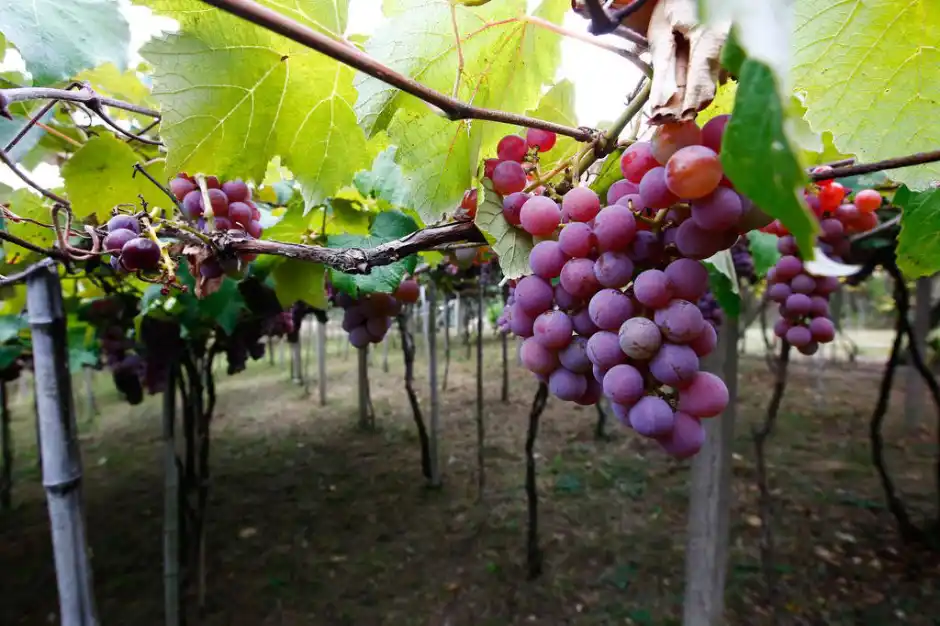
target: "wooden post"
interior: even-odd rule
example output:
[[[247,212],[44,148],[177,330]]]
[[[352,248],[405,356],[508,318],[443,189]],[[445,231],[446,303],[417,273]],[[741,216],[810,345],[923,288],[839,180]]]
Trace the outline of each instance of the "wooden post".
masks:
[[[326,323],[321,321],[317,321],[317,349],[319,400],[321,406],[325,406],[327,401],[326,368],[326,354],[327,332]]]
[[[477,432],[478,500],[482,501],[485,487],[485,455],[484,450],[485,436],[483,380],[483,335],[484,327],[482,314],[485,294],[485,273],[481,272],[478,284],[477,308],[479,312],[477,319],[476,356],[477,358],[476,371],[477,376],[476,387],[476,428]]]
[[[430,400],[430,445],[431,475],[430,484],[435,488],[442,484],[439,465],[438,433],[439,429],[439,406],[437,372],[436,335],[437,326],[436,321],[436,289],[433,282],[429,282],[427,287],[426,314],[426,334],[428,349]]]
[[[358,356],[358,393],[359,415],[359,428],[368,429],[370,425],[369,412],[368,368],[368,356],[369,346],[357,350]]]
[[[12,506],[12,486],[13,448],[7,383],[0,380],[0,510],[10,510]]]
[[[927,398],[927,389],[922,378],[915,370],[912,359],[908,357],[905,381],[904,424],[906,428],[911,429],[926,423],[924,416]],[[914,341],[921,355],[927,355],[926,339],[930,329],[930,316],[932,288],[932,277],[922,277],[916,280],[914,322],[912,328]]]
[[[164,492],[164,528],[163,561],[165,626],[180,626],[180,546],[179,475],[177,463],[175,434],[176,408],[177,364],[170,364],[163,396]]]

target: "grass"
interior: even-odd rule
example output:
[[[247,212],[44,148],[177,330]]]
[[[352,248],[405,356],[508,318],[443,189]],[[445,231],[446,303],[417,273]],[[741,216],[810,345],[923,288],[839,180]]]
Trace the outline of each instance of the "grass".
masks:
[[[549,400],[537,446],[545,575],[531,583],[524,576],[525,513],[523,443],[535,383],[525,371],[512,366],[510,403],[499,402],[501,378],[498,343],[486,347],[487,489],[483,505],[475,503],[475,365],[456,340],[448,390],[441,395],[443,489],[427,491],[420,474],[417,440],[403,387],[400,355],[394,349],[387,375],[377,354],[370,374],[378,429],[372,434],[356,430],[355,356],[330,346],[327,407],[290,382],[286,367],[259,361],[234,378],[219,373],[219,402],[213,426],[212,488],[208,516],[208,609],[202,623],[212,626],[325,625],[543,625],[680,624],[689,465],[669,460],[655,446],[610,423],[611,441],[594,441],[595,409]],[[940,561],[935,554],[900,545],[868,458],[867,422],[877,394],[878,367],[826,365],[821,371],[796,365],[768,457],[776,506],[774,529],[778,544],[779,595],[791,624],[931,624],[940,611]],[[102,623],[141,626],[162,625],[160,403],[155,397],[134,408],[120,402],[104,374],[98,380],[101,416],[82,420],[85,498],[96,593]],[[14,511],[0,515],[0,625],[55,624],[57,603],[44,497],[36,468],[29,401],[15,405],[17,457]],[[763,415],[772,382],[762,360],[743,360],[733,479],[731,558],[727,588],[728,624],[751,626],[768,622],[757,549],[759,531],[749,430]],[[898,425],[902,397],[894,398],[887,433],[889,463],[917,519],[934,514],[933,428],[905,434]],[[426,408],[426,365],[419,345],[418,384]]]

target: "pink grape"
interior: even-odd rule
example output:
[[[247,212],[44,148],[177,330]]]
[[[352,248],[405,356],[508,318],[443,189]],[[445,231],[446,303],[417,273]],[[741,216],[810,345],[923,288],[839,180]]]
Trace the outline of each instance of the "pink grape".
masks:
[[[533,337],[540,343],[547,348],[554,350],[562,349],[570,343],[573,329],[572,323],[568,315],[561,311],[550,310],[539,315],[535,320],[533,327],[534,333]]]
[[[556,202],[545,196],[531,196],[522,206],[520,213],[521,224],[523,228],[532,235],[541,236],[551,235],[558,226],[561,220],[561,211]]]
[[[830,295],[839,289],[840,285],[838,278],[830,276],[825,276],[816,278],[815,293],[822,296]]]
[[[581,301],[575,298],[564,289],[560,283],[555,285],[553,289],[554,293],[554,300],[560,310],[570,310],[580,305]]]
[[[107,229],[109,233],[118,230],[129,230],[138,235],[140,231],[139,221],[132,216],[123,214],[116,214],[107,222]]]
[[[664,273],[669,285],[673,297],[696,302],[705,292],[708,286],[708,271],[701,262],[685,258],[679,258],[669,264],[666,268]]]
[[[687,220],[678,227],[676,237],[676,246],[682,255],[692,259],[703,260],[723,249],[729,248],[733,244],[737,237],[736,233],[729,231],[720,234],[702,229],[692,220]]]
[[[767,294],[768,299],[782,304],[789,298],[792,293],[792,291],[788,285],[784,283],[776,283],[771,286],[768,291]]]
[[[594,263],[594,270],[595,276],[600,285],[611,288],[621,288],[627,285],[631,279],[634,271],[634,266],[628,255],[622,252],[607,251],[600,255]]]
[[[246,227],[252,222],[252,214],[251,207],[241,202],[234,202],[229,205],[228,212],[228,217],[230,221],[241,226]]]
[[[504,197],[502,203],[502,212],[507,222],[515,226],[521,225],[521,211],[522,207],[529,198],[529,194],[520,191],[512,193]]]
[[[715,327],[710,323],[706,323],[703,327],[702,332],[688,344],[699,357],[704,357],[712,353],[717,345],[718,337]]]
[[[859,217],[860,213],[856,206],[853,204],[842,204],[835,210],[835,217],[845,225],[847,225],[855,220]]]
[[[552,372],[549,378],[549,389],[551,393],[560,399],[567,401],[575,401],[585,394],[587,390],[587,380],[583,375],[574,373],[564,368],[559,368]]]
[[[831,218],[820,220],[820,227],[822,236],[827,239],[837,240],[844,235],[845,230],[842,222],[837,219]]]
[[[658,309],[654,315],[654,320],[666,339],[675,343],[687,343],[694,340],[702,332],[705,322],[701,311],[696,304],[685,300],[672,299],[665,308]]]
[[[619,251],[626,249],[633,240],[636,234],[636,221],[632,211],[622,205],[616,204],[602,209],[595,218],[593,228],[598,251],[603,252],[610,250]]]
[[[666,274],[662,271],[654,269],[650,269],[640,273],[634,282],[633,288],[636,299],[643,305],[650,308],[657,309],[666,306],[673,297],[672,289]]]
[[[650,372],[655,379],[664,384],[679,389],[686,387],[692,380],[699,368],[699,358],[689,346],[669,343],[664,343],[650,362]]]
[[[573,222],[564,226],[559,234],[558,243],[562,251],[568,256],[578,258],[586,258],[590,253],[594,246],[595,238],[592,228],[587,224],[579,222]]]
[[[651,169],[659,164],[653,155],[650,143],[646,142],[636,142],[627,148],[621,157],[620,166],[623,177],[632,183],[639,184],[645,174]]]
[[[816,288],[816,280],[807,274],[799,274],[790,280],[790,287],[794,293],[811,294]]]
[[[638,193],[638,188],[637,184],[625,179],[621,179],[613,183],[609,188],[606,195],[606,201],[607,205],[611,205],[617,203],[621,198]]]
[[[105,238],[103,242],[104,251],[120,251],[127,242],[137,237],[137,233],[131,230],[122,228],[112,230]]]
[[[555,145],[557,138],[556,133],[549,131],[539,129],[529,128],[526,134],[526,143],[529,148],[537,147],[539,152],[546,152],[551,150]]]
[[[791,235],[787,235],[777,239],[777,250],[783,255],[795,255],[798,253],[798,249],[795,238]]]
[[[560,282],[564,289],[577,298],[586,300],[599,290],[600,286],[594,274],[594,261],[586,258],[574,258],[567,261],[562,269],[560,276]]]
[[[801,260],[795,256],[787,255],[782,257],[777,261],[775,277],[778,282],[788,282],[803,271],[803,264]]]
[[[671,407],[661,398],[653,396],[644,396],[628,412],[630,426],[640,434],[647,437],[654,437],[663,436],[673,431],[675,420],[675,415]]]
[[[220,231],[226,231],[232,229],[233,225],[230,220],[226,217],[215,217],[214,220],[215,228]]]
[[[533,336],[524,340],[520,348],[520,358],[524,367],[537,374],[548,375],[558,367],[558,360],[557,353],[545,347],[540,343]]]
[[[528,314],[533,317],[551,308],[553,300],[553,289],[551,285],[543,279],[536,276],[526,276],[519,281],[514,292],[516,303]]]
[[[575,330],[580,336],[589,337],[596,333],[599,330],[591,319],[588,308],[585,307],[575,312],[571,317],[573,326]]]
[[[669,159],[665,167],[664,178],[665,185],[672,194],[684,199],[695,199],[702,198],[714,192],[723,178],[723,170],[717,153],[709,148],[699,145],[691,145],[676,151]],[[740,217],[741,212],[739,208],[736,218]]]
[[[263,229],[259,220],[253,220],[249,222],[247,227],[247,231],[250,236],[257,239],[261,237]],[[223,219],[222,217],[217,219]],[[216,224],[216,225],[218,229],[218,224]]]
[[[177,199],[177,200],[182,201],[185,195],[197,188],[196,184],[189,180],[184,178],[177,177],[171,180],[169,184],[169,189]]]
[[[601,329],[611,331],[618,331],[623,323],[633,315],[633,306],[628,296],[616,289],[601,289],[591,299],[589,305],[589,313],[594,324]]]
[[[738,222],[743,212],[743,206],[739,195],[734,191],[725,187],[719,187],[710,194],[693,201],[691,205],[691,218],[697,226],[706,231],[722,231],[730,229]]]
[[[679,411],[675,413],[673,429],[670,433],[656,438],[665,452],[676,459],[686,459],[692,457],[700,451],[705,441],[705,430],[697,419],[685,413]]]
[[[622,351],[629,357],[636,360],[649,360],[656,354],[662,343],[662,336],[661,332],[654,322],[646,318],[640,317],[635,317],[625,321],[621,326],[618,335],[618,341]]]
[[[507,135],[500,140],[497,146],[497,155],[500,161],[522,162],[527,153],[527,145],[526,141],[523,137],[516,135]]]
[[[667,208],[679,201],[679,197],[668,188],[666,182],[666,169],[661,166],[652,169],[645,174],[639,185],[639,193],[643,206],[658,209]]]
[[[781,317],[775,322],[774,326],[773,331],[776,336],[780,338],[785,338],[788,331],[792,328],[792,324],[786,319]]]
[[[189,192],[184,197],[181,203],[182,209],[184,216],[191,220],[195,219],[203,214],[203,204],[201,196],[201,192],[197,189]]]
[[[348,340],[352,346],[358,349],[364,348],[371,343],[372,338],[364,324],[350,329],[348,336]]]
[[[600,209],[600,202],[596,193],[588,187],[581,186],[573,188],[564,195],[562,202],[562,207],[567,213],[572,221],[579,222],[588,222],[596,217]]]
[[[530,253],[529,260],[530,265],[533,271],[536,275],[546,279],[551,279],[559,276],[562,268],[567,261],[567,257],[559,246],[558,242],[550,240],[542,241],[535,245]]]
[[[797,316],[803,316],[808,314],[812,307],[812,302],[809,296],[802,293],[795,293],[786,298],[785,305],[788,311]]]
[[[812,341],[804,346],[797,347],[798,351],[802,354],[809,356],[815,354],[818,350],[819,345],[816,341]]]
[[[563,367],[573,372],[581,374],[591,374],[593,366],[587,354],[587,339],[580,336],[576,336],[571,339],[569,344],[558,353],[559,361]]]
[[[625,405],[634,404],[644,395],[644,379],[638,370],[630,365],[620,364],[609,369],[604,376],[603,387],[604,394],[614,402]]]
[[[714,117],[704,124],[701,129],[702,135],[702,144],[717,153],[721,152],[721,143],[726,126],[730,119],[730,115],[724,114]]]
[[[515,161],[502,161],[494,170],[492,178],[493,185],[496,192],[503,196],[516,192],[522,192],[526,185],[526,174],[521,164]]]
[[[786,332],[786,340],[795,347],[804,347],[812,341],[812,335],[810,330],[804,326],[793,326]]]
[[[814,296],[811,297],[811,303],[810,314],[815,317],[828,317],[830,312],[828,301],[824,296]]]
[[[240,179],[227,181],[221,185],[221,189],[226,195],[230,202],[245,202],[251,199],[251,195],[250,188]]]
[[[617,333],[601,330],[591,335],[588,341],[587,350],[588,356],[592,363],[605,370],[608,370],[613,367],[626,361],[626,356],[620,349]]]
[[[522,309],[518,301],[509,308],[509,326],[510,330],[514,335],[525,338],[533,336],[534,330],[534,318]]]
[[[656,130],[651,141],[651,152],[659,163],[665,165],[673,154],[685,147],[700,144],[702,140],[702,132],[692,120],[685,122],[672,122],[661,125]]]
[[[825,317],[815,317],[810,321],[809,328],[813,341],[821,343],[827,343],[832,341],[835,337],[835,327],[832,321]]]
[[[216,189],[221,190],[221,185],[218,177],[214,176],[206,176],[205,178],[207,189]]]
[[[679,392],[678,410],[698,418],[709,418],[718,415],[727,407],[729,400],[729,393],[727,387],[721,378],[709,372],[698,372],[692,379],[689,385]]]

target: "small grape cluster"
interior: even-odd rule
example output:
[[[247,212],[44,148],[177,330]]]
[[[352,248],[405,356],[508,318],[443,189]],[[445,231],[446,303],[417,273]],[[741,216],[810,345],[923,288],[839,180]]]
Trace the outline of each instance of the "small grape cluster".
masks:
[[[350,343],[357,349],[365,348],[371,343],[380,343],[392,324],[392,319],[400,313],[402,304],[412,304],[417,302],[420,290],[417,282],[412,279],[405,279],[399,285],[394,293],[374,293],[365,295],[357,299],[343,293],[337,294],[336,303],[344,309],[342,327],[348,334]]]
[[[287,310],[278,313],[265,319],[262,325],[262,334],[266,336],[279,337],[293,333],[295,329],[293,314],[291,310]]]
[[[157,269],[162,254],[158,243],[146,236],[141,236],[141,226],[139,220],[131,215],[123,214],[117,214],[112,217],[107,224],[108,233],[103,242],[103,248],[111,254],[110,265],[114,270],[131,272],[140,271],[152,271]]]
[[[704,294],[697,300],[697,305],[702,314],[705,321],[712,325],[715,330],[719,330],[724,320],[723,312],[717,300],[711,290],[706,290]]]
[[[731,256],[736,275],[739,279],[743,279],[752,284],[756,283],[758,279],[755,270],[754,260],[749,247],[748,241],[746,237],[741,237],[730,249]]]
[[[512,308],[515,303],[515,286],[513,281],[510,281],[507,296],[504,307],[497,319],[496,325],[499,332],[505,334],[512,332],[510,323],[511,317],[511,313]]]

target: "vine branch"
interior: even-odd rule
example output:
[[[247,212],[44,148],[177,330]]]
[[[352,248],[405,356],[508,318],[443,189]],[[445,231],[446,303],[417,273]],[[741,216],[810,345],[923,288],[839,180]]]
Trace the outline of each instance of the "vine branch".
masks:
[[[811,173],[810,177],[812,181],[829,180],[870,173],[885,170],[895,169],[940,161],[940,150],[922,152],[900,157],[896,157],[874,162],[834,167],[830,170]]]

